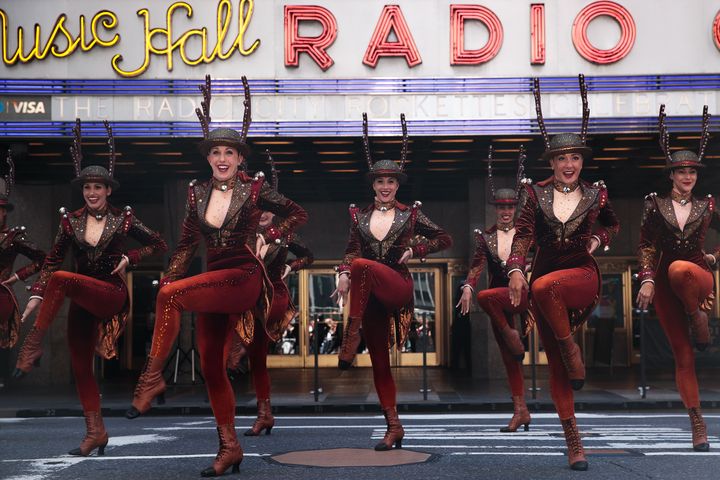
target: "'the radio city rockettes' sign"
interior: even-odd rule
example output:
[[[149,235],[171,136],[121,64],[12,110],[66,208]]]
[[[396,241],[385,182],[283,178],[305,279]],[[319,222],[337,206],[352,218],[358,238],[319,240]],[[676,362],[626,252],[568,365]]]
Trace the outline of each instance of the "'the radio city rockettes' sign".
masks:
[[[551,75],[577,72],[619,74],[632,74],[636,68],[647,73],[716,71],[720,63],[720,3],[706,0],[622,0],[614,1],[548,0],[543,2],[494,0],[470,2],[466,0],[398,0],[393,5],[381,0],[294,0],[219,0],[92,2],[76,0],[33,0],[3,4],[0,10],[2,76],[61,75],[100,78],[113,73],[122,77],[168,77],[171,72],[190,76],[189,68],[212,65],[213,73],[273,77],[315,75],[323,71],[330,75],[345,76],[364,73],[421,76],[451,74],[524,75]],[[710,51],[714,54],[693,64],[694,57]],[[61,59],[68,72],[56,68]]]

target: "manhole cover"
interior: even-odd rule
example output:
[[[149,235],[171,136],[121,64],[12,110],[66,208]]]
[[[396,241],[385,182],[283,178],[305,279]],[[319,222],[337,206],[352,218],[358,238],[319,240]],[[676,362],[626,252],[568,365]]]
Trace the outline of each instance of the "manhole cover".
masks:
[[[390,451],[379,452],[369,449],[340,448],[331,449],[300,451],[290,452],[273,456],[272,460],[282,464],[321,467],[381,467],[420,463],[428,461],[432,456],[431,454],[402,449],[394,449]]]

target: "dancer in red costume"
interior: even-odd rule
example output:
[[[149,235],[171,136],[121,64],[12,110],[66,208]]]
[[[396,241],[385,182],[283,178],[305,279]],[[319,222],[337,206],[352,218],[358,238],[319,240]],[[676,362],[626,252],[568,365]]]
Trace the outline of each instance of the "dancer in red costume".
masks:
[[[295,272],[312,264],[313,256],[311,251],[291,234],[282,244],[270,243],[262,248],[261,254],[268,276],[272,283],[274,293],[266,324],[268,328],[257,331],[250,345],[245,346],[236,334],[229,338],[232,342],[228,360],[228,370],[234,370],[242,357],[247,351],[257,400],[257,417],[251,428],[244,432],[244,436],[257,436],[264,430],[269,435],[274,425],[270,397],[270,381],[267,365],[268,348],[270,343],[278,341],[296,314],[297,310],[291,299],[290,292],[284,280],[291,272]],[[260,218],[258,234],[263,235],[272,226],[275,215],[269,211],[263,211]],[[278,192],[278,174],[269,152],[268,157],[271,169],[272,187],[273,191]],[[292,253],[296,258],[288,264],[288,253]]]
[[[168,247],[160,236],[142,224],[134,215],[130,206],[121,211],[110,204],[107,198],[120,186],[114,178],[115,153],[112,129],[105,123],[109,138],[110,152],[109,168],[90,166],[81,170],[82,155],[81,148],[80,119],[74,129],[75,136],[71,150],[77,177],[72,183],[81,188],[86,205],[73,213],[60,208],[61,219],[54,245],[45,260],[38,280],[31,289],[31,297],[21,319],[25,320],[40,305],[40,309],[34,325],[25,339],[17,361],[15,376],[23,377],[42,356],[41,341],[66,299],[70,299],[67,334],[75,383],[83,408],[87,429],[86,435],[79,447],[68,453],[87,457],[96,447],[100,456],[109,440],[102,420],[99,391],[93,375],[94,351],[108,360],[116,356],[116,342],[123,330],[129,313],[130,303],[125,279],[127,267],[138,263],[143,257],[165,251]],[[59,270],[70,250],[77,266],[77,273]],[[128,237],[138,241],[143,247],[128,250],[125,243]]]
[[[670,343],[676,365],[675,376],[677,386],[691,422],[693,450],[703,452],[709,451],[706,426],[701,414],[699,392],[690,331],[699,350],[705,350],[710,340],[707,311],[711,309],[715,298],[713,276],[708,265],[716,265],[720,256],[720,247],[711,254],[704,253],[704,240],[709,227],[720,231],[720,216],[715,207],[715,199],[710,195],[702,199],[693,194],[699,169],[705,167],[702,162],[709,137],[709,123],[708,106],[704,107],[702,131],[699,154],[686,150],[675,151],[670,155],[669,137],[665,122],[664,105],[661,105],[659,118],[660,144],[666,159],[666,166],[672,185],[669,195],[660,196],[653,193],[646,197],[638,249],[641,287],[637,299],[638,307],[644,310],[654,301],[661,325]]]
[[[202,111],[197,110],[205,138],[200,144],[201,153],[206,157],[212,170],[212,178],[206,182],[190,182],[181,237],[162,282],[156,303],[156,318],[151,351],[135,390],[132,407],[125,416],[134,418],[150,409],[152,399],[166,391],[162,373],[165,362],[178,333],[182,311],[198,312],[197,337],[202,370],[217,425],[220,448],[213,465],[202,471],[202,477],[222,475],[230,466],[237,473],[243,455],[234,428],[235,397],[225,369],[224,353],[228,335],[234,327],[244,344],[249,345],[256,334],[264,335],[274,288],[256,254],[268,243],[279,243],[307,220],[307,215],[301,207],[271,189],[261,172],[251,177],[241,170],[250,151],[246,141],[250,123],[250,95],[247,79],[242,79],[245,90],[245,111],[241,133],[229,128],[209,130],[210,116],[211,85],[209,75],[201,89],[203,93]],[[207,272],[183,279],[202,240],[207,245]],[[283,219],[257,236],[255,253],[246,244],[255,237],[262,211],[270,211]]]
[[[585,372],[580,350],[571,335],[584,322],[595,307],[601,288],[600,272],[592,254],[598,247],[607,246],[619,229],[619,223],[611,207],[604,183],[590,184],[579,179],[585,158],[589,158],[592,150],[585,143],[589,117],[584,77],[580,75],[580,88],[583,104],[583,119],[580,135],[565,133],[548,138],[542,115],[539,86],[539,80],[535,79],[534,92],[539,126],[546,148],[543,158],[550,161],[554,176],[535,185],[526,185],[520,194],[521,211],[516,222],[516,231],[507,265],[510,279],[509,287],[512,306],[519,306],[528,287],[524,274],[525,260],[532,243],[536,245],[530,287],[530,312],[536,321],[549,364],[551,394],[563,428],[568,448],[569,464],[573,470],[587,470],[588,466],[575,420],[573,391],[583,387]],[[592,229],[597,220],[599,227]]]
[[[522,360],[524,359],[525,349],[519,333],[514,327],[513,317],[518,314],[522,316],[527,312],[527,292],[523,292],[522,300],[518,306],[513,306],[510,301],[506,265],[515,232],[515,218],[519,192],[515,189],[502,188],[496,191],[492,174],[492,145],[488,157],[488,179],[493,197],[491,203],[495,205],[497,220],[495,225],[485,231],[475,230],[476,248],[468,276],[463,286],[463,294],[458,305],[462,314],[469,312],[474,290],[486,264],[488,273],[488,288],[477,293],[478,303],[490,318],[492,328],[508,377],[514,409],[514,413],[507,427],[501,428],[500,432],[515,432],[522,424],[528,432],[531,417],[525,402]],[[517,179],[517,189],[530,180],[523,178],[524,147],[521,146],[519,160]]]
[[[394,445],[400,449],[404,431],[397,414],[396,391],[389,364],[389,348],[394,342],[398,347],[404,344],[413,316],[413,281],[406,264],[410,258],[423,258],[428,254],[448,248],[452,242],[451,237],[427,218],[420,209],[420,201],[410,207],[397,202],[395,197],[400,184],[407,179],[403,169],[407,154],[407,131],[404,115],[401,116],[403,138],[400,165],[392,160],[372,161],[367,130],[367,116],[363,113],[363,143],[365,156],[370,170],[369,175],[375,195],[374,203],[363,209],[350,205],[351,227],[349,241],[342,264],[337,267],[339,274],[338,286],[332,296],[340,302],[345,302],[350,291],[350,312],[339,355],[339,367],[344,370],[351,366],[361,340],[360,327],[370,353],[375,385],[387,424],[384,440],[375,446],[375,450],[390,450]],[[425,238],[411,245],[416,236]]]
[[[7,214],[15,208],[9,199],[14,183],[14,166],[11,150],[8,150],[7,157],[9,172],[4,178],[4,191],[0,193],[0,348],[7,349],[14,347],[19,337],[20,323],[21,317],[16,299],[11,287],[18,281],[24,281],[40,270],[46,254],[34,245],[29,239],[24,226],[8,228],[7,223]],[[25,256],[32,262],[13,273],[13,265],[18,254]]]

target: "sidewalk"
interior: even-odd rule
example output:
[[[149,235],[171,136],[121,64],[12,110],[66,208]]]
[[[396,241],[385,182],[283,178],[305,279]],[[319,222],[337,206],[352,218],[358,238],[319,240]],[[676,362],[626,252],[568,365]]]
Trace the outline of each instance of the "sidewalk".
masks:
[[[314,375],[313,369],[278,369],[270,371],[272,382],[272,402],[275,412],[282,414],[315,413],[329,412],[340,413],[381,412],[372,382],[372,371],[368,368],[357,368],[344,372],[334,369],[319,369],[321,391],[317,403],[312,395]],[[422,368],[395,368],[393,372],[397,385],[398,406],[401,411],[426,412],[460,411],[465,412],[512,412],[512,404],[505,380],[476,380],[461,372],[441,368],[427,369],[428,395],[425,401],[421,392],[423,381]],[[585,387],[575,395],[577,410],[617,410],[630,411],[654,409],[684,410],[671,372],[652,372],[648,374],[649,389],[646,400],[640,398],[635,369],[616,369],[611,378],[607,369],[589,370]],[[15,381],[0,390],[0,417],[57,416],[81,415],[82,411],[73,386],[40,389],[23,387],[21,382]],[[205,387],[202,383],[194,385],[169,385],[166,395],[167,404],[151,409],[151,415],[212,415],[210,406],[206,399]],[[102,383],[103,413],[107,416],[123,416],[131,401],[135,378]],[[704,370],[699,376],[703,409],[720,408],[720,376],[714,370]],[[255,414],[255,399],[249,374],[244,375],[233,382],[236,393],[238,416]],[[539,368],[537,399],[533,400],[531,391],[527,390],[526,397],[530,409],[536,411],[554,411],[548,388],[545,369]],[[531,387],[529,368],[526,372],[526,389]]]

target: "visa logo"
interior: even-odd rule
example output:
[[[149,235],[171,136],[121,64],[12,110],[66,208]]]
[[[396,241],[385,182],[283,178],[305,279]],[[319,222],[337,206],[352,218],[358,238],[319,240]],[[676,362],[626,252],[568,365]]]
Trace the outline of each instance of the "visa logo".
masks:
[[[45,105],[43,101],[10,101],[14,113],[19,114],[42,114],[46,113],[45,109]]]

